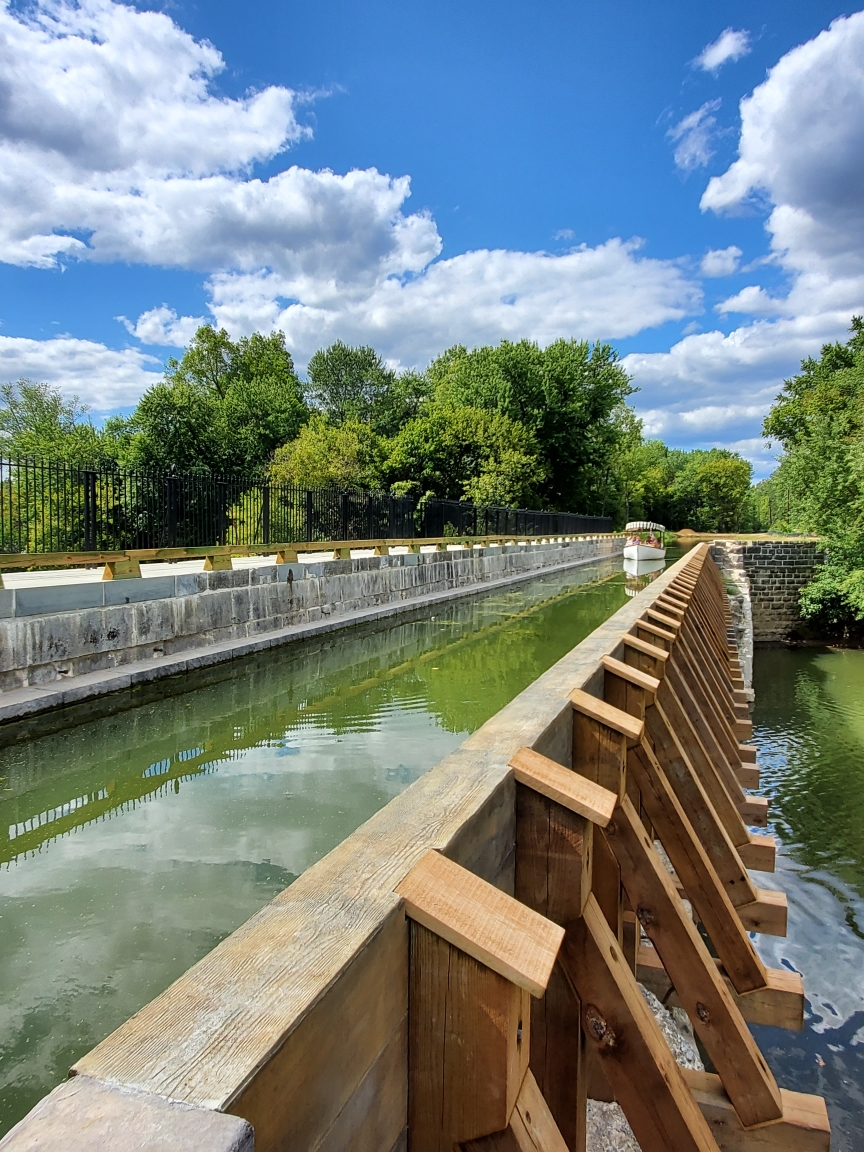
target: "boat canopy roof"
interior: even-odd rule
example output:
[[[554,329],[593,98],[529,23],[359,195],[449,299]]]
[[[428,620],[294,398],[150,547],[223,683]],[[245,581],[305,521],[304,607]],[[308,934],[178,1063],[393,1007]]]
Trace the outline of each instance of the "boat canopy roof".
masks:
[[[656,522],[646,521],[629,522],[625,526],[625,531],[638,530],[649,530],[665,532],[665,526]]]

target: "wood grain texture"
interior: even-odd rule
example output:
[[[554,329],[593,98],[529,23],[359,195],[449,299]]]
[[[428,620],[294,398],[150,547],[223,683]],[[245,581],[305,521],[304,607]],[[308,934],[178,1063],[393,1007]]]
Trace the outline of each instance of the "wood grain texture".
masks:
[[[517,786],[516,898],[553,921],[565,925],[580,917],[590,888],[592,847],[595,830],[593,824],[530,788]],[[531,1068],[567,1145],[574,1152],[578,1152],[584,1143],[585,1101],[584,1040],[580,1026],[581,1006],[557,964],[544,997],[531,1002]]]
[[[601,663],[607,671],[641,688],[653,698],[659,686],[659,679],[610,656],[601,657]]]
[[[574,686],[595,692],[599,657],[621,652],[621,633],[635,628],[645,609],[688,561],[685,556],[473,734],[465,743],[402,793],[75,1065],[78,1072],[202,1107],[227,1110],[260,1079],[267,1080],[270,1065],[317,1010],[345,980],[346,989],[364,953],[389,924],[402,921],[401,933],[387,941],[403,974],[383,996],[393,1002],[392,1019],[397,1022],[404,1011],[407,967],[404,920],[393,888],[428,849],[434,848],[490,877],[507,876],[515,837],[512,797],[515,787],[508,761],[521,746],[543,746],[571,730],[572,707],[567,699]],[[348,1045],[329,1082],[336,1108],[322,1116],[317,1101],[305,1098],[305,1086],[280,1077],[281,1115],[291,1117],[292,1130],[307,1133],[309,1148],[320,1142],[365,1078],[377,1055],[359,1041]],[[257,1152],[284,1146],[274,1123],[274,1142],[257,1138]],[[488,828],[495,827],[494,864],[487,849]],[[265,1130],[266,1116],[255,1114],[251,1122]]]
[[[527,748],[523,748],[509,761],[517,782],[531,788],[573,812],[602,827],[608,823],[617,801],[615,793]]]
[[[562,928],[437,852],[429,850],[395,889],[404,900],[406,914],[500,975],[536,996],[542,996],[547,986],[564,934]]]
[[[818,1096],[802,1094],[780,1089],[784,1115],[779,1121],[747,1131],[743,1129],[717,1076],[711,1073],[683,1070],[684,1077],[722,1152],[830,1152],[830,1124],[824,1099]]]
[[[637,742],[642,738],[643,724],[626,713],[579,689],[575,689],[570,695],[570,701],[576,711],[619,733],[630,741]]]
[[[451,1152],[453,1146],[506,1128],[527,1069],[530,1046],[530,1006],[528,993],[415,922],[411,928],[411,1005],[409,1019],[409,1146],[413,1152]]]
[[[696,1032],[714,1064],[744,1126],[772,1121],[781,1115],[779,1088],[700,936],[629,800],[625,797],[603,835],[619,861],[623,884],[638,920],[660,956]]]
[[[590,897],[583,918],[570,928],[562,951],[561,964],[583,1006],[583,1023],[589,1047],[599,1056],[608,1079],[643,1152],[716,1152],[716,1145],[658,1025],[648,1007],[596,902]]]

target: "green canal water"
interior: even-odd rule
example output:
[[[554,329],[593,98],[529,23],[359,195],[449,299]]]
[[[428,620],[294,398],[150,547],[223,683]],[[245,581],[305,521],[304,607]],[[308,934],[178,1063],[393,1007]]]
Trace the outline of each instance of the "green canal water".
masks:
[[[757,937],[759,951],[770,966],[791,968],[803,974],[807,999],[805,1029],[801,1034],[756,1026],[757,1040],[784,1087],[826,1096],[832,1127],[832,1152],[864,1152],[864,651],[795,650],[757,649],[754,665],[755,708],[754,737],[762,767],[763,793],[771,798],[772,830],[780,841],[776,873],[759,878],[761,886],[783,888],[789,899],[789,926],[787,938]]]
[[[197,689],[0,751],[0,1136],[66,1075],[69,1065],[165,987],[284,887],[439,760],[627,601],[620,559],[551,575],[434,609],[427,619],[399,619],[377,630],[347,631],[323,642],[230,665]]]

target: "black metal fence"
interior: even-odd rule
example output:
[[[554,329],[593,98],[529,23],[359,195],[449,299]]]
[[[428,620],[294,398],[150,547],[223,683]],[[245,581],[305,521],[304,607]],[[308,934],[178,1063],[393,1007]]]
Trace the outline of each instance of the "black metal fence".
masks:
[[[0,553],[27,553],[115,551],[144,548],[243,545],[361,539],[401,539],[425,536],[506,534],[542,535],[609,532],[613,525],[609,518],[486,507],[452,501],[416,501],[379,492],[308,489],[246,477],[221,477],[203,473],[163,474],[84,467],[34,458],[10,459],[0,457]]]

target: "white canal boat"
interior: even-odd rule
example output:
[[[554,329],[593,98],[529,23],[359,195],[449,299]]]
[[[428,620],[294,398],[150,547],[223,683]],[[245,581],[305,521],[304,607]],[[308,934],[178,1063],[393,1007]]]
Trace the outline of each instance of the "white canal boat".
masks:
[[[666,553],[664,535],[666,530],[664,526],[650,521],[638,521],[628,523],[625,527],[627,542],[622,553],[625,559],[641,561],[665,559]]]

